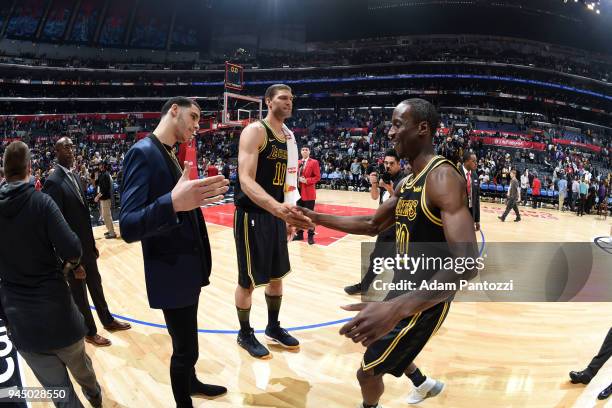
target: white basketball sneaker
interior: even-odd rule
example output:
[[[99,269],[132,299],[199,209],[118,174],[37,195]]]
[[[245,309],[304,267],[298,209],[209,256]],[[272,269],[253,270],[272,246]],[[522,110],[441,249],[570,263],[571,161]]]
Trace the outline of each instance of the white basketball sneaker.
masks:
[[[406,401],[409,404],[417,404],[428,398],[433,397],[441,393],[445,386],[442,382],[431,378],[427,378],[424,383],[419,386],[414,388],[412,392],[408,397]]]

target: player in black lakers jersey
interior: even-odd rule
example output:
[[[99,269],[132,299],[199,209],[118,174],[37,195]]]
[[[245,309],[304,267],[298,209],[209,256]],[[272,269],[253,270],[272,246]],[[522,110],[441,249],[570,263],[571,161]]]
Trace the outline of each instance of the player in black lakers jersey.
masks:
[[[382,204],[373,216],[345,217],[317,213],[300,207],[295,208],[317,224],[353,234],[376,235],[395,223],[396,231],[396,247],[399,254],[410,253],[411,244],[420,242],[439,243],[450,250],[453,256],[476,256],[476,242],[472,217],[464,204],[466,191],[465,180],[451,162],[434,154],[432,140],[440,121],[434,106],[422,99],[410,99],[402,102],[394,110],[389,134],[400,157],[408,158],[413,170],[412,174],[397,186],[393,196]],[[345,310],[360,311],[355,317],[341,328],[340,333],[367,347],[362,364],[357,373],[365,408],[377,407],[384,390],[383,375],[389,373],[399,377],[405,373],[416,386],[406,402],[417,403],[442,391],[443,383],[424,376],[413,362],[433,334],[439,329],[447,314],[454,291],[439,290],[411,291],[383,302],[362,303],[346,306]],[[446,270],[437,270],[425,277],[426,281],[451,282],[456,283],[461,279],[472,279],[475,274],[474,270],[467,271],[462,275]]]
[[[290,270],[287,242],[288,238],[288,225],[306,229],[314,226],[307,217],[292,211],[291,206],[284,204],[285,182],[287,167],[287,151],[286,136],[283,130],[283,121],[291,116],[293,96],[289,86],[280,84],[270,86],[265,93],[265,102],[269,110],[265,119],[248,125],[241,134],[239,143],[238,166],[238,180],[235,196],[234,235],[236,246],[239,273],[235,299],[240,327],[237,340],[239,345],[256,358],[271,358],[268,349],[257,340],[250,325],[249,318],[254,288],[266,285],[265,294],[268,310],[268,324],[265,331],[266,338],[287,348],[299,349],[299,342],[281,327],[278,319],[283,290],[282,279]]]

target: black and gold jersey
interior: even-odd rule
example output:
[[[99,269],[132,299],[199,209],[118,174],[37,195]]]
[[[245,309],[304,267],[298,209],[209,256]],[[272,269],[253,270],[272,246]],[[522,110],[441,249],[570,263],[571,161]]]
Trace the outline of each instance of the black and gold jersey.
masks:
[[[268,194],[281,203],[284,201],[285,184],[285,180],[287,169],[287,145],[284,135],[278,135],[264,119],[260,122],[266,130],[266,134],[263,145],[259,147],[259,152],[255,180]],[[241,189],[239,177],[238,176],[234,201],[236,206],[249,210],[256,210],[264,211],[251,200]]]
[[[410,243],[419,242],[427,243],[446,242],[441,219],[440,210],[429,206],[426,199],[427,177],[432,170],[444,164],[448,164],[457,170],[455,166],[448,160],[441,156],[434,156],[424,168],[417,174],[412,174],[403,181],[399,191],[399,199],[395,212],[396,241],[397,253],[401,255],[410,255]]]

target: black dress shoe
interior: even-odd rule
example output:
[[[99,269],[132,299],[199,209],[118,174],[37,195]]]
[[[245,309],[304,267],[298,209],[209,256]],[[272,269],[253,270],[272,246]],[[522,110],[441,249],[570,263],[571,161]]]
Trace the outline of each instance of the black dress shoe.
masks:
[[[612,393],[612,382],[608,387],[601,391],[602,392],[598,395],[598,399],[600,400],[603,400],[609,398]]]
[[[505,220],[502,216],[498,216],[498,220],[499,218],[503,223]]]
[[[294,237],[292,241],[303,241],[304,238],[303,233],[297,233]]]
[[[309,245],[313,245],[315,243],[314,241],[314,237],[313,235],[309,235],[308,238],[308,243]]]
[[[130,324],[125,322],[121,322],[117,320],[113,320],[109,325],[103,327],[108,331],[111,332],[127,330],[131,329],[131,325]]]
[[[194,396],[215,397],[226,394],[227,390],[225,387],[216,385],[206,384],[203,383],[198,380],[194,380],[191,385],[191,395]]]
[[[344,289],[344,291],[349,295],[354,295],[361,294],[362,292],[361,283],[358,283],[353,285],[347,286]]]
[[[576,384],[578,383],[587,384],[591,381],[592,377],[585,371],[571,371],[569,374],[571,381],[571,383]]]

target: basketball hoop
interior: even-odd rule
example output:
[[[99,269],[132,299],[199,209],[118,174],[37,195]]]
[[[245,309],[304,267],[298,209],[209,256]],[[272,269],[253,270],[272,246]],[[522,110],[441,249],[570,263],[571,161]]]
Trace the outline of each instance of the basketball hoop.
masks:
[[[223,111],[221,116],[223,125],[238,126],[245,126],[244,123],[248,124],[252,121],[262,119],[263,104],[262,99],[228,92],[224,92],[224,100]]]

